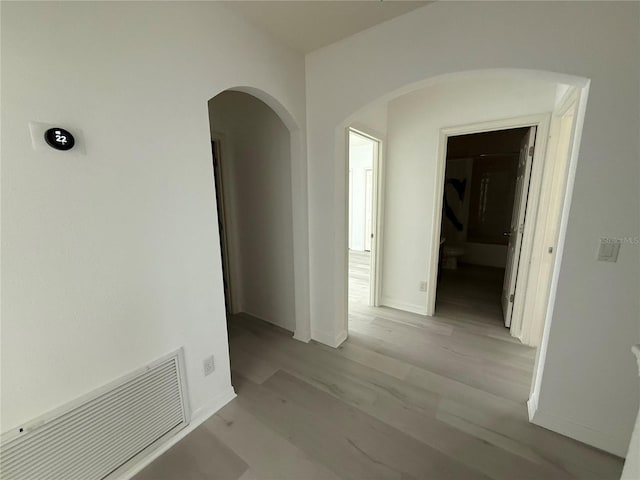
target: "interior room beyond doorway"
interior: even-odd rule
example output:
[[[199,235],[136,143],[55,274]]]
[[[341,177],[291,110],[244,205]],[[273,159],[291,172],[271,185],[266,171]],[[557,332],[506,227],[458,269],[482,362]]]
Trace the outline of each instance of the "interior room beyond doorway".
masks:
[[[375,253],[376,203],[376,171],[378,158],[379,142],[375,139],[359,132],[349,129],[349,173],[348,180],[349,198],[349,216],[348,237],[349,259],[349,310],[357,306],[375,305],[374,290]]]
[[[531,128],[518,128],[448,137],[442,219],[438,285],[436,295],[436,313],[445,316],[453,310],[466,312],[473,320],[505,325],[509,309],[500,301],[504,295],[509,302],[510,276],[516,279],[518,258],[514,237],[520,235],[520,207],[524,205],[525,212],[528,187],[531,162],[527,162]]]

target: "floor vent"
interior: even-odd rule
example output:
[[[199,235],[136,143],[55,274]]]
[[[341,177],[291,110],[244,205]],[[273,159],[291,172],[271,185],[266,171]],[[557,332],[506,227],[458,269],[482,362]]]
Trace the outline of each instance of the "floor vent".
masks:
[[[3,434],[0,450],[0,477],[4,480],[97,480],[112,476],[119,468],[145,450],[187,425],[189,420],[183,369],[183,353],[179,350],[148,366],[102,388],[64,408],[57,410],[14,431]]]

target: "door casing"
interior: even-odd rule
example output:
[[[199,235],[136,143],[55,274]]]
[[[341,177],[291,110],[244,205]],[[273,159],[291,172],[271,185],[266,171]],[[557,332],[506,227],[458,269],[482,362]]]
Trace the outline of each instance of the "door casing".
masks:
[[[580,89],[570,88],[558,103],[551,119],[547,157],[548,166],[545,170],[539,207],[540,211],[549,213],[545,215],[539,215],[535,227],[535,238],[529,274],[530,277],[526,300],[522,306],[523,313],[518,316],[519,322],[512,322],[511,332],[525,344],[538,347],[541,343],[542,335],[547,315],[547,308],[550,299],[552,278],[555,267],[556,258],[559,254],[561,221],[563,211],[567,202],[566,196],[569,192],[570,166],[573,153],[577,148],[574,144],[577,133],[581,98]]]
[[[449,137],[469,134],[536,126],[537,132],[534,147],[534,152],[526,215],[532,221],[524,228],[520,258],[518,264],[518,275],[523,277],[514,295],[513,310],[513,315],[522,314],[523,309],[515,307],[524,302],[528,277],[529,262],[533,243],[533,227],[537,213],[545,161],[546,157],[546,151],[551,113],[538,114],[485,122],[442,128],[439,135],[438,158],[436,170],[436,187],[434,191],[434,209],[432,213],[432,228],[431,250],[429,258],[429,272],[427,288],[427,315],[433,316],[435,312],[439,251],[441,232],[442,213],[447,147]]]

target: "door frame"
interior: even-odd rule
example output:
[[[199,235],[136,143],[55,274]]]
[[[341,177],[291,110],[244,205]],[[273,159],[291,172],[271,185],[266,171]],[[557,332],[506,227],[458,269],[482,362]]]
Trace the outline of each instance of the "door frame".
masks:
[[[361,126],[351,126],[346,128],[346,144],[347,172],[346,185],[349,190],[349,180],[350,160],[349,135],[353,133],[368,139],[374,143],[374,148],[372,192],[372,237],[371,245],[369,306],[379,306],[381,286],[381,275],[383,216],[382,217],[384,196],[380,193],[384,191],[383,158],[384,140],[379,134]],[[349,262],[347,257],[345,274],[348,300],[348,288]],[[347,228],[346,246],[349,246],[349,228]],[[350,198],[350,189],[346,196],[348,203]],[[349,211],[349,204],[346,209]]]
[[[233,252],[231,251],[233,248],[230,239],[231,233],[229,229],[230,225],[229,220],[231,217],[225,191],[225,185],[229,185],[229,182],[227,169],[223,167],[223,156],[226,140],[224,134],[213,132],[211,135],[211,143],[215,142],[216,146],[218,162],[217,166],[217,170],[212,158],[212,162],[214,187],[216,192],[216,203],[218,200],[218,192],[221,201],[221,205],[217,205],[216,214],[222,211],[222,218],[217,225],[222,225],[222,231],[218,233],[223,240],[221,248],[223,275],[228,283],[228,297],[227,301],[229,310],[228,314],[234,314],[238,313],[237,305],[234,299],[234,291],[237,291],[237,285],[234,279],[232,264],[231,260]],[[217,172],[220,185],[216,181],[216,174]]]
[[[515,315],[522,315],[522,308],[516,308],[524,303],[527,286],[529,263],[531,257],[534,234],[533,227],[537,214],[545,161],[547,156],[546,151],[551,113],[538,114],[441,128],[439,134],[439,138],[434,197],[434,209],[432,213],[432,226],[431,251],[429,259],[429,279],[427,289],[427,315],[431,316],[435,315],[435,310],[442,214],[446,161],[448,139],[452,136],[480,133],[526,127],[537,126],[537,132],[534,144],[534,153],[526,212],[529,222],[525,221],[520,258],[518,264],[518,279],[522,275],[522,281],[515,293],[513,306],[512,325]]]
[[[542,335],[547,316],[547,306],[550,299],[555,260],[559,252],[562,214],[569,191],[570,168],[573,151],[577,149],[575,139],[578,134],[581,99],[581,88],[570,87],[557,104],[551,118],[547,158],[548,166],[545,170],[539,207],[543,211],[548,212],[547,215],[539,215],[536,220],[534,245],[529,273],[529,287],[526,300],[521,306],[524,313],[518,315],[518,323],[512,322],[511,332],[525,344],[538,347],[541,343]],[[571,125],[569,131],[562,130],[565,117],[572,115]],[[566,141],[566,151],[560,152],[559,140]]]

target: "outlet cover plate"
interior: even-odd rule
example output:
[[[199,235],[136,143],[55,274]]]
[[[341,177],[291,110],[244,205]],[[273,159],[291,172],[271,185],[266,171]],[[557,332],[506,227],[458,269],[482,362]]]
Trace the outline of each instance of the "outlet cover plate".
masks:
[[[214,356],[212,355],[203,360],[203,370],[204,376],[207,376],[211,374],[215,371],[215,367]]]

